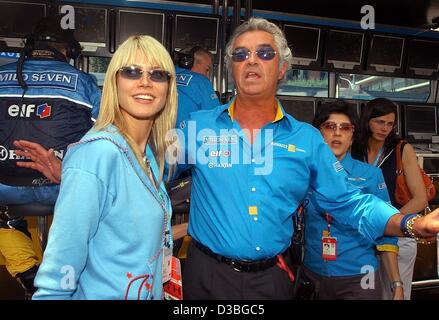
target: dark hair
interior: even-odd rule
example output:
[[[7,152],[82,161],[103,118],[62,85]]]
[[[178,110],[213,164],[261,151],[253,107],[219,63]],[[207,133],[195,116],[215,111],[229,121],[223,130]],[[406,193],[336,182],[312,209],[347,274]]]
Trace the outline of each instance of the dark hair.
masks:
[[[62,17],[58,15],[51,15],[42,18],[36,25],[32,35],[29,36],[27,40],[36,48],[49,45],[59,51],[66,50],[68,57],[75,59],[80,54],[81,50],[80,44],[76,40],[74,36],[74,31],[71,29],[62,29],[61,22]]]
[[[346,101],[342,100],[338,100],[336,101],[328,102],[320,105],[314,118],[312,125],[319,129],[322,124],[327,121],[331,114],[341,114],[346,115],[349,119],[351,123],[355,128],[354,135],[357,130],[358,126],[358,116],[356,112]]]
[[[368,145],[368,140],[372,133],[369,126],[369,121],[372,119],[393,113],[395,116],[395,125],[397,122],[397,106],[391,101],[385,98],[377,98],[368,102],[363,109],[361,115],[359,132],[353,148],[353,154],[355,158],[363,160],[365,155],[367,155]],[[393,129],[385,140],[384,145],[384,153],[385,153],[394,148],[400,139],[396,134],[395,127]]]

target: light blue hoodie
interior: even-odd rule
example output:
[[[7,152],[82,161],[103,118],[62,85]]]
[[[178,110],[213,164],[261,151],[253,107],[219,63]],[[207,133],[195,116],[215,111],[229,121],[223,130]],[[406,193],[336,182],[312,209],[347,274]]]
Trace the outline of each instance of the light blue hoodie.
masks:
[[[34,294],[33,299],[123,299],[128,291],[127,299],[137,299],[140,286],[140,299],[162,299],[162,252],[166,241],[171,247],[171,240],[164,234],[170,234],[171,205],[163,182],[158,193],[139,164],[124,138],[111,126],[104,132],[89,132],[82,138],[80,143],[70,147],[63,162],[62,181],[59,197],[56,204],[54,218],[43,260],[35,281],[38,291]],[[147,145],[146,156],[150,161],[154,175],[158,177],[158,168],[151,149]]]

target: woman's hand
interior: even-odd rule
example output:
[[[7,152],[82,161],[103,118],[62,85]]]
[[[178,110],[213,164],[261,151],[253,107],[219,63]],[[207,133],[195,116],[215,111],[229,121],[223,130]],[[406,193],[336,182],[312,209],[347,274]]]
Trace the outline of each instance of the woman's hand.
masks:
[[[38,171],[48,178],[51,182],[56,183],[60,183],[61,179],[61,174],[62,162],[55,155],[53,149],[47,150],[39,144],[24,140],[14,141],[14,144],[18,149],[15,151],[17,155],[25,157],[33,161],[21,161],[17,162],[17,166],[27,168],[33,169]]]
[[[404,292],[403,287],[396,287],[393,292],[393,300],[404,300]]]

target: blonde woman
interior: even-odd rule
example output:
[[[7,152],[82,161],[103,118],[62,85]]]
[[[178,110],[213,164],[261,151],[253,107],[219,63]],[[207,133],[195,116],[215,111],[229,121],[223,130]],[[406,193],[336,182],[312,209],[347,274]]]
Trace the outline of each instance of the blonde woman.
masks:
[[[56,205],[54,218],[42,264],[34,282],[38,290],[32,298],[37,299],[162,299],[162,265],[171,250],[170,226],[171,208],[169,199],[162,181],[164,166],[164,156],[167,145],[164,134],[175,125],[176,113],[176,93],[175,70],[171,59],[165,48],[153,38],[148,36],[134,36],[125,41],[115,53],[108,68],[104,84],[99,117],[94,127],[77,143],[70,147],[63,162],[61,190]]]

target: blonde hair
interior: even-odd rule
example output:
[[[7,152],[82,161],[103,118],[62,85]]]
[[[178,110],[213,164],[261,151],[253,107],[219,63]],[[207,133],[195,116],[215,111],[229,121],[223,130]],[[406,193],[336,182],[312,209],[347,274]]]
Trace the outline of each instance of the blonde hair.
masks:
[[[104,130],[111,124],[117,127],[119,131],[129,144],[143,170],[147,173],[147,167],[143,160],[143,156],[144,150],[140,150],[132,137],[128,134],[127,125],[120,109],[117,91],[117,74],[120,68],[130,65],[135,63],[136,56],[140,53],[145,57],[151,65],[157,66],[171,73],[165,105],[154,121],[148,143],[152,149],[159,167],[160,173],[158,181],[162,180],[165,161],[165,153],[167,148],[171,145],[171,141],[167,141],[165,137],[167,132],[175,127],[177,111],[177,92],[175,70],[172,59],[162,44],[152,37],[139,35],[129,37],[126,41],[122,43],[113,56],[107,70],[104,82],[100,107],[99,115],[94,126],[95,131]],[[170,166],[169,171],[170,176],[174,168]]]

